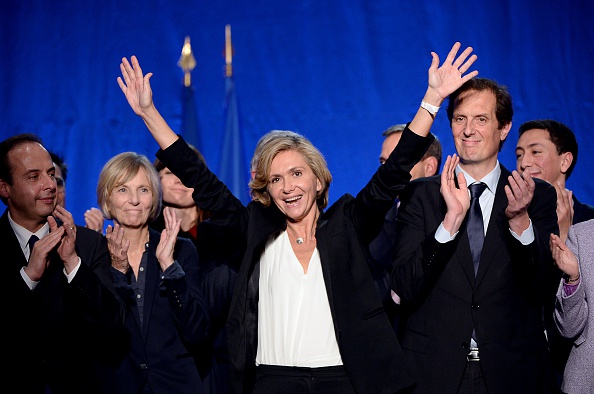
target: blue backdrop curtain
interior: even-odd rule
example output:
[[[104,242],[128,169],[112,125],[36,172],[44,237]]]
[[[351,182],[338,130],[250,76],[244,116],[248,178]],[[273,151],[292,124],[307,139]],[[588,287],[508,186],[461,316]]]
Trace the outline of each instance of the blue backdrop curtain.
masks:
[[[145,72],[154,72],[152,83],[156,105],[173,128],[181,133],[184,107],[179,95],[184,72],[177,66],[185,36],[190,36],[197,65],[192,74],[202,152],[211,168],[218,173],[222,155],[225,87],[223,48],[225,24],[233,28],[234,78],[240,88],[243,162],[247,173],[257,138],[271,129],[289,129],[305,134],[325,154],[334,178],[329,198],[332,202],[345,192],[356,194],[377,168],[383,129],[412,119],[424,92],[432,50],[443,60],[454,41],[474,47],[479,59],[475,64],[481,76],[493,78],[511,88],[515,109],[513,128],[501,154],[503,164],[514,169],[518,125],[534,118],[553,118],[569,125],[576,132],[580,148],[579,163],[567,185],[582,201],[594,203],[594,189],[590,174],[594,156],[591,120],[594,107],[594,31],[592,27],[593,1],[541,1],[493,0],[489,1],[319,0],[286,1],[268,0],[166,1],[84,0],[10,0],[0,2],[0,138],[23,132],[39,133],[48,148],[63,154],[70,168],[67,184],[67,205],[78,223],[84,223],[83,212],[96,204],[95,188],[99,172],[106,161],[119,152],[133,150],[147,155],[152,162],[157,147],[141,120],[133,114],[116,83],[121,57],[137,55]],[[440,112],[433,130],[443,142],[445,154],[454,152],[445,111]]]

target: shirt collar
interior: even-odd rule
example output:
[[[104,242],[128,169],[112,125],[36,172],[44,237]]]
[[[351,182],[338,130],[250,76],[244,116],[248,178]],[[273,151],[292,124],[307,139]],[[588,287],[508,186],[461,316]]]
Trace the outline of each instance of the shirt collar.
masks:
[[[28,246],[29,238],[34,234],[40,239],[49,233],[49,224],[46,222],[37,232],[33,233],[16,223],[12,218],[9,211],[8,216],[9,222],[17,238],[22,249]]]
[[[494,195],[501,173],[501,168],[498,160],[497,160],[494,168],[485,176],[482,179],[478,180],[475,179],[461,168],[459,164],[455,170],[456,176],[461,172],[463,173],[466,180],[468,186],[476,182],[482,182],[486,184],[489,191]]]

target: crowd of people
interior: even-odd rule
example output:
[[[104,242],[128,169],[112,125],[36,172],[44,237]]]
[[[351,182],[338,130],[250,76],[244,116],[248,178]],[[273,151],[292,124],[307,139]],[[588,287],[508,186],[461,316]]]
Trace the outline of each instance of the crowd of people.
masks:
[[[455,43],[442,63],[433,51],[427,85],[418,110],[410,121],[386,129],[377,171],[356,195],[346,194],[330,205],[328,197],[332,176],[322,153],[304,135],[288,130],[273,130],[260,138],[251,161],[249,185],[252,201],[245,206],[209,168],[202,154],[172,130],[154,105],[149,73],[144,74],[137,57],[122,58],[118,83],[132,111],[141,118],[160,147],[154,160],[135,152],[116,153],[104,166],[97,181],[97,207],[85,211],[85,226],[76,225],[66,206],[67,166],[63,157],[46,149],[38,135],[21,133],[0,142],[0,198],[7,208],[0,218],[0,242],[4,246],[7,278],[2,289],[10,340],[4,383],[20,393],[209,393],[299,394],[398,393],[594,393],[594,315],[588,308],[594,282],[594,207],[579,201],[565,185],[578,160],[578,144],[570,127],[553,120],[532,120],[519,126],[516,169],[506,169],[497,158],[511,131],[514,112],[510,92],[496,80],[478,77],[473,50]],[[446,156],[442,170],[442,146],[430,129],[444,101],[456,152]]]

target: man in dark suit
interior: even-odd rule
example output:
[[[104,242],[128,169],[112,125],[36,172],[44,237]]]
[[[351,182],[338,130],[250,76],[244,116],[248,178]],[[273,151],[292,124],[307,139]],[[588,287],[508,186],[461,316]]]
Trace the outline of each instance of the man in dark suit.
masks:
[[[413,181],[401,196],[401,204],[398,212],[396,242],[397,255],[392,276],[393,290],[401,297],[405,323],[401,333],[403,350],[418,383],[415,393],[544,393],[556,391],[542,323],[542,306],[556,274],[548,246],[549,234],[558,232],[555,208],[556,195],[553,186],[531,177],[529,173],[510,172],[498,162],[498,153],[511,128],[513,114],[512,101],[507,89],[490,79],[476,78],[467,82],[450,96],[447,111],[458,156],[448,157],[441,175]],[[478,186],[483,192],[471,202],[469,190],[473,193]],[[481,226],[468,232],[469,224]]]
[[[5,338],[5,367],[3,371],[3,385],[19,393],[98,393],[100,385],[99,371],[105,355],[101,353],[101,347],[117,329],[123,326],[124,306],[116,295],[109,274],[110,260],[106,242],[100,233],[75,225],[71,214],[61,206],[56,206],[57,190],[54,165],[50,155],[35,134],[21,134],[9,138],[0,143],[0,199],[8,207],[0,219],[0,248],[2,255],[4,278],[0,287]]]
[[[570,225],[594,219],[594,206],[580,202],[572,192],[566,188],[567,181],[576,165],[578,157],[578,143],[572,130],[564,124],[550,119],[532,120],[523,123],[519,128],[519,138],[516,146],[517,170],[522,171],[527,170],[533,177],[542,179],[553,185],[557,192],[557,213],[561,239],[566,240]],[[545,309],[545,324],[554,367],[559,383],[561,382],[566,363],[573,344],[573,340],[562,337],[553,324],[553,311],[555,300],[555,294]]]
[[[399,202],[397,198],[392,207],[385,216],[383,226],[380,232],[370,244],[369,249],[370,254],[369,267],[379,292],[382,302],[394,329],[396,332],[399,322],[399,315],[400,301],[398,295],[391,290],[390,275],[395,252],[394,246],[395,242],[396,221]],[[438,138],[434,134],[434,139],[421,160],[410,171],[411,181],[418,178],[432,176],[438,173],[442,159],[442,146]],[[382,144],[379,159],[380,165],[384,164],[401,139],[406,124],[396,124],[385,130],[382,134],[385,138]]]

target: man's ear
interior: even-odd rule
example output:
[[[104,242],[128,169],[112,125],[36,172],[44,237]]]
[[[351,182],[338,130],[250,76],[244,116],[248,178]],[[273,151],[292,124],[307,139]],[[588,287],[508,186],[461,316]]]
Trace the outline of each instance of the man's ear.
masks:
[[[9,196],[9,189],[8,191],[9,185],[2,179],[0,179],[0,196],[2,196],[4,198],[8,198]]]
[[[570,152],[566,152],[561,154],[561,159],[562,159],[560,167],[561,172],[565,175],[573,162],[573,154]]]
[[[436,158],[432,156],[429,156],[431,157],[427,157],[423,162],[423,164],[424,176],[427,177],[432,176],[438,173],[439,169],[438,167],[438,163]]]

